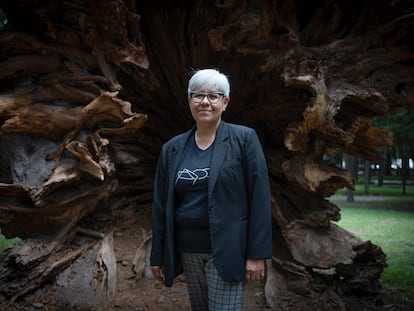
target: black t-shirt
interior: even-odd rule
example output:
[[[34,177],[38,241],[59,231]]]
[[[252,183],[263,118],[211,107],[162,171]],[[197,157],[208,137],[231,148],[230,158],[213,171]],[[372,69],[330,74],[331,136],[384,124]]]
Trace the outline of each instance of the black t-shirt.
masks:
[[[175,205],[176,241],[178,249],[188,252],[211,252],[211,246],[209,230],[208,207],[208,184],[211,158],[214,144],[205,150],[198,148],[193,138],[184,153],[176,175],[175,187],[176,199]]]

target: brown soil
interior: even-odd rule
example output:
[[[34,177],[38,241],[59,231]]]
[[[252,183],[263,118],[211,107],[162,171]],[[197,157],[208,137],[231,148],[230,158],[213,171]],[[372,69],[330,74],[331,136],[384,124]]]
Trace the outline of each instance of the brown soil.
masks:
[[[136,250],[142,239],[143,233],[136,229],[138,224],[129,224],[122,221],[118,226],[114,233],[114,239],[116,256],[118,263],[118,281],[117,292],[115,300],[108,303],[105,310],[156,311],[180,310],[183,311],[191,310],[186,288],[185,277],[183,276],[178,277],[171,288],[166,288],[159,282],[148,277],[149,271],[138,281],[132,269],[132,263]],[[259,283],[246,286],[243,309],[247,311],[259,310],[263,310],[267,309],[265,304],[263,284]],[[143,224],[149,230],[149,224]],[[142,219],[149,217],[139,217]],[[142,220],[139,225],[143,225]]]
[[[149,272],[138,280],[133,270],[132,262],[136,251],[146,233],[150,229],[148,213],[138,212],[130,208],[122,210],[112,211],[111,220],[118,219],[118,224],[114,229],[114,241],[115,255],[117,259],[117,288],[115,297],[104,306],[83,308],[72,306],[67,304],[63,305],[54,300],[54,290],[53,286],[46,285],[21,301],[14,303],[0,303],[0,311],[29,311],[42,310],[83,311],[159,311],[177,310],[184,311],[191,310],[184,276],[178,277],[172,288],[167,288],[147,275]],[[266,309],[264,298],[263,285],[258,283],[246,286],[243,310],[249,311]]]
[[[21,301],[13,304],[7,303],[0,304],[0,311],[23,310],[33,311],[38,310],[59,310],[68,311],[72,310],[105,311],[146,311],[179,310],[184,311],[191,310],[188,298],[184,276],[178,277],[172,288],[166,288],[158,282],[148,277],[137,278],[132,269],[132,264],[135,253],[143,237],[142,226],[148,230],[150,224],[143,219],[148,219],[148,215],[137,215],[136,211],[132,212],[130,208],[120,211],[112,212],[112,216],[119,220],[114,230],[114,242],[118,268],[117,273],[117,291],[115,297],[104,306],[97,308],[77,308],[66,305],[58,305],[54,300],[52,290],[46,286]],[[351,297],[347,300],[347,305],[352,311],[365,310],[414,310],[414,303],[407,300],[404,294],[395,290],[389,289],[381,294],[364,299]],[[258,283],[246,286],[243,309],[245,311],[252,311],[269,310],[265,303],[263,283]]]
[[[135,245],[139,245],[139,241],[129,229],[125,229],[115,234],[116,255],[118,259],[118,282],[116,298],[106,306],[106,310],[156,311],[165,310],[180,310],[182,311],[191,310],[186,288],[185,277],[183,276],[178,277],[171,288],[166,288],[159,282],[144,275],[139,281],[132,270],[132,262],[136,249]],[[263,288],[261,284],[248,285],[245,296],[244,310],[261,310],[265,307],[264,303]]]

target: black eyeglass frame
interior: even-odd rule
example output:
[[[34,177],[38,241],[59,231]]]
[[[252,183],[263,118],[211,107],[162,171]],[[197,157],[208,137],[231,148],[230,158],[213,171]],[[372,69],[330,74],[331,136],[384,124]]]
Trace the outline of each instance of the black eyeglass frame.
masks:
[[[196,101],[198,102],[202,102],[204,99],[204,97],[208,97],[207,98],[210,103],[218,101],[219,97],[217,99],[213,99],[213,100],[208,96],[213,95],[225,96],[223,92],[212,92],[208,93],[193,91],[195,92],[190,92],[190,98],[195,99],[193,96],[195,95],[199,95],[204,96],[200,99]]]

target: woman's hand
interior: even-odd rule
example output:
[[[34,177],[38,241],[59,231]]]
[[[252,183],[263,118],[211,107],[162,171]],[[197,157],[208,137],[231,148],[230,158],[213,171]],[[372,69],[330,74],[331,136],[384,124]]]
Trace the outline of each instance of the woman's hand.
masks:
[[[151,270],[153,277],[157,280],[161,282],[164,282],[164,268],[161,266],[151,266]]]
[[[246,262],[246,283],[250,283],[264,279],[265,275],[265,260],[263,259],[247,259]]]

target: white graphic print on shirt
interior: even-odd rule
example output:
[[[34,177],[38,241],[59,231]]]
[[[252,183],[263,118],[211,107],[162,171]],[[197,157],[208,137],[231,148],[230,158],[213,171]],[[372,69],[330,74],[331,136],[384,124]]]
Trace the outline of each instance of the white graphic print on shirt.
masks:
[[[185,168],[182,170],[178,171],[177,175],[176,184],[180,181],[178,180],[183,180],[192,181],[192,185],[195,185],[197,182],[207,178],[208,180],[209,176],[209,172],[210,168],[202,168],[191,170]]]

